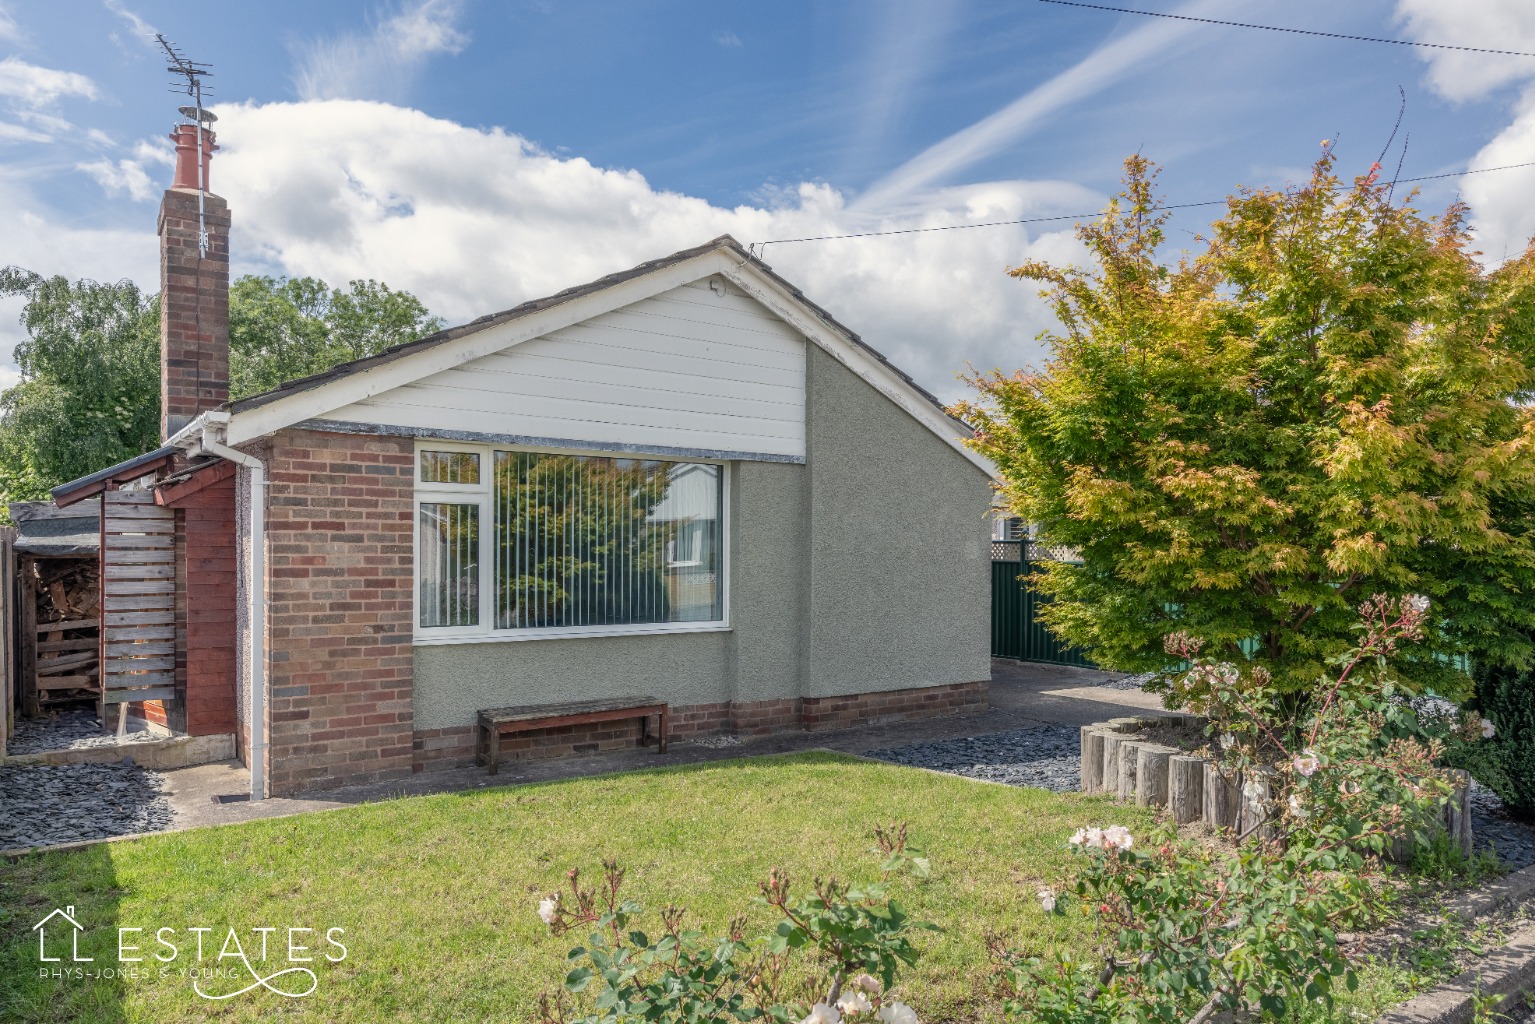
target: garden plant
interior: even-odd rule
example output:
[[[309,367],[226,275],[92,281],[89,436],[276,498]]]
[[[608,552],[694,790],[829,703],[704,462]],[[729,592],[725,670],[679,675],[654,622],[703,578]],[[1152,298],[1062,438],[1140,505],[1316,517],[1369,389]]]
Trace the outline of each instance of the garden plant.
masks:
[[[1100,947],[1096,961],[1010,948],[1000,936],[990,943],[1008,1011],[1023,1019],[1051,1022],[1132,1021],[1201,1024],[1220,1011],[1254,1010],[1279,1019],[1306,1001],[1330,1004],[1337,987],[1356,987],[1355,959],[1342,935],[1368,926],[1381,911],[1382,856],[1394,839],[1409,835],[1426,842],[1438,804],[1451,792],[1451,780],[1440,766],[1445,739],[1419,720],[1397,686],[1392,664],[1422,636],[1429,606],[1425,599],[1376,596],[1360,605],[1356,647],[1338,656],[1317,687],[1318,699],[1297,714],[1262,667],[1205,657],[1203,642],[1180,631],[1167,637],[1167,652],[1190,666],[1175,681],[1175,695],[1205,715],[1223,770],[1241,781],[1246,801],[1264,806],[1231,844],[1188,842],[1169,830],[1136,837],[1124,828],[1083,829],[1069,839],[1082,861],[1067,886],[1040,893],[1043,904],[1054,913],[1078,912],[1092,919]],[[1459,734],[1490,735],[1492,723],[1473,717],[1455,725]]]
[[[1274,692],[1304,701],[1330,663],[1352,647],[1353,607],[1368,594],[1425,595],[1436,607],[1413,648],[1388,655],[1400,685],[1453,697],[1466,690],[1465,657],[1479,665],[1531,666],[1535,624],[1535,404],[1535,248],[1488,270],[1475,250],[1464,205],[1427,217],[1375,167],[1344,182],[1332,147],[1326,146],[1308,178],[1291,190],[1249,189],[1228,198],[1225,214],[1176,261],[1163,258],[1169,210],[1156,195],[1155,170],[1139,155],[1126,162],[1125,190],[1101,219],[1077,230],[1091,261],[1082,267],[1027,262],[1009,272],[1042,285],[1061,328],[1043,336],[1052,355],[1040,368],[973,375],[975,398],[954,408],[977,431],[970,444],[996,464],[1009,510],[1077,558],[1038,564],[1031,584],[1050,597],[1040,616],[1057,635],[1107,668],[1156,672],[1167,667],[1162,638],[1179,629],[1204,639],[1206,653],[1234,663],[1250,657],[1266,666]]]
[[[893,996],[899,970],[917,961],[910,933],[936,927],[910,918],[889,892],[889,879],[898,872],[926,878],[930,866],[921,851],[908,845],[905,824],[876,829],[877,850],[882,860],[880,881],[851,886],[834,878],[816,879],[809,894],[793,895],[790,878],[776,868],[761,886],[760,900],[783,918],[772,933],[748,940],[743,916],[733,919],[721,937],[682,927],[686,911],[673,905],[659,913],[660,929],[650,934],[639,927],[643,908],[620,895],[625,871],[607,859],[601,884],[583,889],[578,868],[569,871],[569,893],[555,893],[540,901],[538,914],[557,935],[590,929],[586,944],[567,953],[574,966],[564,979],[562,990],[540,998],[540,1014],[544,1024],[613,1024],[642,1021],[694,1024],[730,1020],[803,1021],[807,1024],[832,1024],[862,1018],[887,1024],[920,1024],[915,1010]]]

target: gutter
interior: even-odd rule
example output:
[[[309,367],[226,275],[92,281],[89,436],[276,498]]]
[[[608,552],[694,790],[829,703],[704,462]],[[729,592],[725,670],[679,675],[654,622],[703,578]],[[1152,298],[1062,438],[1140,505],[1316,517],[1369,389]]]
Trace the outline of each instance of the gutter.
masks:
[[[251,696],[250,740],[251,802],[260,801],[266,798],[265,770],[267,747],[265,723],[266,713],[266,689],[264,643],[266,627],[264,551],[265,547],[265,466],[261,459],[220,443],[230,417],[227,411],[212,410],[199,416],[172,439],[190,454],[204,453],[216,456],[249,469],[251,473],[250,515],[251,549],[248,607],[251,639],[248,677]]]

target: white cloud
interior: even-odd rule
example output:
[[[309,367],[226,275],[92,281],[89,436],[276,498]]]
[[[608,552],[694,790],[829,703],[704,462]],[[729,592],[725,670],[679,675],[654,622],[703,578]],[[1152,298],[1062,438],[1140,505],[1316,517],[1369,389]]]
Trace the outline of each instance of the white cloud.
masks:
[[[901,203],[919,191],[940,182],[1015,143],[1051,115],[1114,84],[1153,58],[1166,60],[1174,56],[1173,45],[1197,29],[1196,23],[1163,19],[1151,19],[1098,48],[1082,60],[982,120],[948,136],[878,180],[856,202],[860,209],[879,209]],[[1196,16],[1215,10],[1215,0],[1202,0],[1177,8],[1176,14]]]
[[[584,159],[560,159],[505,131],[472,129],[401,107],[356,101],[219,106],[221,152],[212,165],[212,188],[229,200],[234,220],[233,256],[240,269],[318,276],[333,283],[369,276],[412,291],[451,322],[462,322],[729,233],[744,242],[882,229],[974,223],[1097,208],[1103,198],[1077,186],[1056,182],[999,182],[933,193],[923,213],[875,218],[850,214],[840,193],[825,185],[803,184],[778,195],[770,207],[744,205],[728,210],[679,193],[657,191],[636,171],[597,168]],[[1039,358],[1034,336],[1053,321],[1031,286],[1005,277],[1005,267],[1035,256],[1063,261],[1082,258],[1067,223],[1041,235],[1010,227],[768,247],[765,258],[786,276],[929,388],[950,399],[961,392],[953,377],[970,360],[980,368],[1014,368]]]
[[[296,47],[295,89],[303,99],[360,98],[398,98],[429,57],[462,52],[470,37],[456,26],[462,7],[460,0],[419,0],[382,19],[369,34],[347,34],[334,39],[309,41]]]
[[[108,11],[116,15],[128,24],[135,39],[152,48],[159,49],[159,45],[155,37],[158,35],[157,29],[119,0],[104,0],[104,5]]]
[[[64,97],[77,96],[94,100],[98,94],[97,86],[89,77],[75,72],[61,71],[33,65],[14,57],[0,59],[0,95],[14,99],[30,106],[46,105]]]
[[[0,40],[12,42],[22,42],[24,34],[10,12],[6,4],[0,2]]]
[[[1395,14],[1410,39],[1419,42],[1535,53],[1535,5],[1526,0],[1479,0],[1475,3],[1448,3],[1443,0],[1399,0]],[[1426,48],[1414,48],[1429,67],[1427,78],[1431,88],[1450,99],[1460,101],[1480,98],[1501,87],[1535,78],[1535,61],[1530,58]]]
[[[1422,48],[1417,53],[1428,64],[1428,86],[1452,101],[1480,100],[1509,86],[1525,84],[1513,107],[1513,120],[1472,158],[1468,169],[1475,170],[1529,162],[1535,150],[1535,59]],[[1433,0],[1399,0],[1395,13],[1410,38],[1422,42],[1535,52],[1535,7],[1526,0],[1483,0],[1475,4],[1447,4]],[[1528,198],[1535,193],[1535,169],[1524,168],[1485,174],[1469,174],[1461,180],[1462,197],[1470,204],[1477,244],[1490,264],[1521,253],[1535,232],[1535,210]]]
[[[157,137],[151,140],[141,140],[134,144],[133,151],[135,160],[141,165],[149,163],[158,164],[169,167],[175,164],[175,155],[174,144],[167,138]]]
[[[52,141],[53,136],[17,124],[0,121],[0,143],[21,143],[48,142]]]
[[[1461,180],[1462,196],[1471,206],[1476,241],[1488,264],[1521,254],[1535,232],[1535,207],[1529,200],[1535,193],[1535,167],[1484,174],[1469,174]],[[1535,85],[1525,91],[1513,121],[1475,155],[1470,164],[1470,170],[1530,162],[1535,150]]]
[[[152,290],[157,288],[158,242],[153,214],[145,216],[142,228],[133,230],[90,228],[49,210],[27,181],[13,169],[0,164],[0,224],[5,224],[5,243],[0,263],[20,266],[42,274],[112,281],[129,278]],[[12,349],[27,336],[18,321],[25,300],[14,297],[0,300],[0,386],[7,386],[17,373],[13,365]]]
[[[920,84],[934,71],[946,54],[946,47],[959,7],[957,0],[896,0],[868,8],[872,21],[859,36],[868,42],[853,75],[857,85],[852,131],[844,158],[850,161],[864,161],[867,168],[885,157],[887,138],[906,113]]]
[[[726,30],[718,33],[713,37],[715,43],[721,47],[730,48],[741,48],[743,43],[739,36],[733,31]]]
[[[155,190],[153,182],[140,164],[134,160],[124,159],[115,162],[104,158],[96,161],[77,164],[76,168],[92,177],[110,197],[124,193],[134,200],[147,200],[154,196]]]

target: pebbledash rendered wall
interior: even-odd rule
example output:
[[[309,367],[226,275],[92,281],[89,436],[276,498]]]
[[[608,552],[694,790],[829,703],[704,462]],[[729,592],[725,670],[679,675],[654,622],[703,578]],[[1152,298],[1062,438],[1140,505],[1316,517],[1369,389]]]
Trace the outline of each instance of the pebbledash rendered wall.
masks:
[[[472,756],[474,712],[482,708],[645,693],[673,704],[673,731],[678,738],[724,731],[751,733],[830,727],[984,707],[989,676],[989,482],[981,471],[832,357],[810,345],[807,363],[807,464],[737,462],[731,467],[731,630],[718,632],[416,646],[413,700],[416,765],[466,763]],[[503,741],[511,756],[545,756],[628,745],[637,737],[637,723],[618,723],[610,727],[522,735]]]

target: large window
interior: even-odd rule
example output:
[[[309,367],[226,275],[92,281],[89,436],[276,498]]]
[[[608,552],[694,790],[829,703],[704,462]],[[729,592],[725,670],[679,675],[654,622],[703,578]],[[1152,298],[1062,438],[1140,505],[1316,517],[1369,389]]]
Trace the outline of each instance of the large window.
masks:
[[[717,627],[725,621],[724,542],[724,467],[717,464],[456,448],[423,448],[418,455],[417,627],[420,639],[487,636],[522,637]]]

